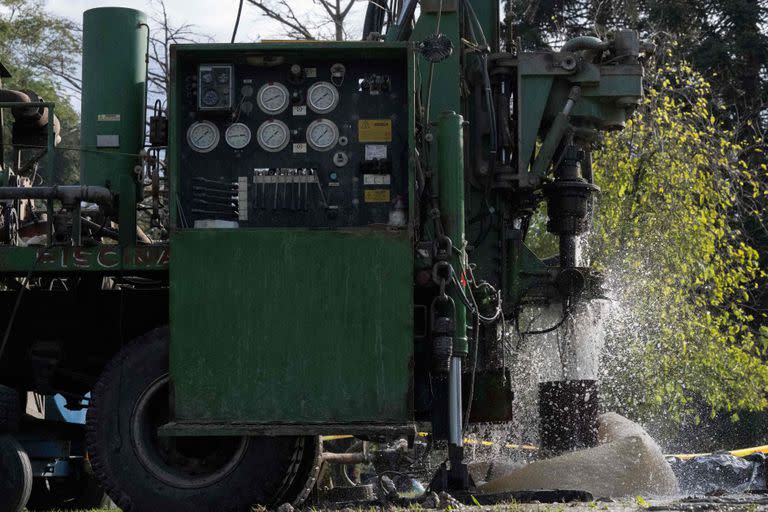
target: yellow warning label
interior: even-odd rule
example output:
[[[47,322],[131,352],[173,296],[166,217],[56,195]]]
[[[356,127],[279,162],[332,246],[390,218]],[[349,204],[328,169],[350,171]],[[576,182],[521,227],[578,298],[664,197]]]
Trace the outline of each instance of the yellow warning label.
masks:
[[[364,192],[364,202],[369,203],[381,203],[390,201],[390,189],[366,189]]]
[[[388,119],[362,119],[358,121],[358,135],[360,143],[381,142],[392,142],[392,121]]]

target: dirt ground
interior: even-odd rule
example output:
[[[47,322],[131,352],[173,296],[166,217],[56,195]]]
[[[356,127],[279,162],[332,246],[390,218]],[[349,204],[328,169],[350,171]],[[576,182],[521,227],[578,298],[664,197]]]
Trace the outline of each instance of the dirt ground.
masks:
[[[691,497],[672,499],[645,499],[641,497],[611,501],[600,501],[581,503],[518,503],[514,502],[490,506],[463,506],[459,509],[469,512],[660,512],[667,511],[700,512],[768,512],[768,493],[756,494],[701,497]],[[342,508],[332,507],[309,507],[296,512],[327,512],[332,510],[342,512],[409,512],[426,510],[416,505],[409,508],[397,508],[383,509],[379,507],[363,506]],[[74,512],[110,512],[106,510],[94,509],[87,511],[71,511]]]

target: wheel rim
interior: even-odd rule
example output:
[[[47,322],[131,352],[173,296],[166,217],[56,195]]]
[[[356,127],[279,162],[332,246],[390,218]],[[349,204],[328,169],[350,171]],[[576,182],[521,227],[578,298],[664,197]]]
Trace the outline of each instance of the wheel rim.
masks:
[[[143,391],[134,408],[131,420],[131,440],[138,459],[148,472],[166,484],[179,488],[190,489],[205,487],[214,484],[229,475],[243,460],[249,442],[248,437],[160,437],[157,433],[160,426],[168,422],[170,416],[168,403],[170,375],[165,374],[154,381]]]

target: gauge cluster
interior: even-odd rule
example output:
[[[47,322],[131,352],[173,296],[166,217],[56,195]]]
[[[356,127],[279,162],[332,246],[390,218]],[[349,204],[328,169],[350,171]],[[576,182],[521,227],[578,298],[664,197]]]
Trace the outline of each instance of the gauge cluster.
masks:
[[[234,50],[180,60],[182,80],[177,82],[180,136],[176,141],[182,175],[178,182],[184,227],[215,225],[219,219],[234,222],[240,227],[297,227],[330,228],[377,225],[401,229],[407,221],[408,189],[408,138],[413,124],[408,107],[408,74],[406,47],[344,52],[330,60],[331,51],[320,47],[298,51],[288,47],[259,52],[257,44],[252,51]]]

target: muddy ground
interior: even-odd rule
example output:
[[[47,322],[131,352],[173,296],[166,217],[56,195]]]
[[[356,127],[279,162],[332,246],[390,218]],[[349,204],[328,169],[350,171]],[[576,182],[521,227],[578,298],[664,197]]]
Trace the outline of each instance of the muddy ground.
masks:
[[[675,498],[677,499],[645,499],[641,497],[611,501],[598,501],[582,503],[519,503],[513,502],[491,506],[462,506],[461,510],[468,512],[653,512],[672,511],[695,512],[713,511],[720,512],[759,512],[768,511],[768,493],[760,494]],[[328,512],[332,510],[342,512],[411,512],[424,509],[418,506],[407,508],[389,508],[361,506],[343,508],[316,506],[296,512]],[[94,510],[88,511],[73,511],[76,512],[109,512],[105,510]]]

